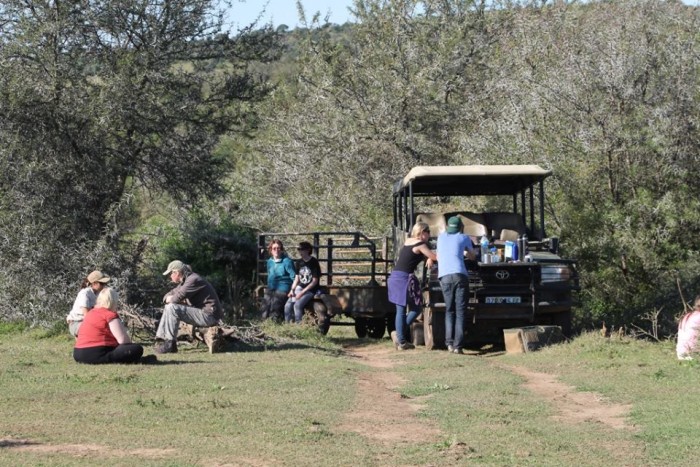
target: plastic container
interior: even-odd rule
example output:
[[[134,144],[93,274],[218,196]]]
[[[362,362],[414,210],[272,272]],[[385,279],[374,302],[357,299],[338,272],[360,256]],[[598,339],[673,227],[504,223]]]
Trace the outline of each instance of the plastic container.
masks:
[[[489,242],[488,238],[484,235],[481,237],[480,244],[480,252],[482,260],[489,254]]]

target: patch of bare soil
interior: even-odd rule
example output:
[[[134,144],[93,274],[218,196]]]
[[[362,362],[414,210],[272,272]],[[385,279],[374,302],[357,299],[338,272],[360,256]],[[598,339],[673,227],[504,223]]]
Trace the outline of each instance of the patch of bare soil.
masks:
[[[550,401],[555,407],[559,413],[553,417],[558,421],[566,423],[596,422],[617,429],[634,429],[626,420],[632,405],[615,404],[605,400],[598,394],[590,392],[577,392],[575,388],[564,383],[557,381],[555,376],[530,370],[522,367],[508,366],[507,368],[526,379],[524,386],[536,394]]]
[[[72,455],[76,457],[115,457],[119,458],[126,457],[157,458],[161,458],[169,456],[176,452],[174,449],[141,449],[129,450],[115,449],[100,445],[78,444],[45,444],[25,439],[0,439],[0,448],[12,448],[20,451],[42,453],[56,453]]]
[[[615,430],[632,431],[636,428],[627,422],[627,418],[632,406],[625,404],[616,404],[606,400],[599,394],[591,392],[578,392],[573,386],[557,381],[556,376],[533,371],[522,367],[505,365],[497,366],[507,369],[525,378],[524,386],[534,393],[551,402],[554,406],[558,413],[551,418],[558,422],[573,425],[583,423],[595,423]],[[622,439],[615,437],[601,443],[597,446],[604,449],[610,454],[608,461],[611,465],[630,466],[642,465],[643,461],[641,456],[645,448],[641,443],[637,443],[630,439]]]
[[[390,369],[396,364],[391,357],[395,350],[377,346],[347,349],[346,353],[372,369],[359,374],[356,396],[352,411],[346,414],[337,429],[341,431],[354,432],[372,440],[388,444],[438,441],[441,430],[429,421],[417,418],[416,413],[423,408],[420,399],[412,399],[402,396],[397,390],[405,381]]]

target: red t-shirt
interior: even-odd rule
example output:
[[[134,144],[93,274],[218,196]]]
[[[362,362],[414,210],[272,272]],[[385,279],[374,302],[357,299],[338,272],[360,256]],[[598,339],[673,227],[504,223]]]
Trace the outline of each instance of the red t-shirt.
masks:
[[[109,328],[109,322],[118,318],[118,314],[106,308],[94,308],[87,313],[81,326],[80,326],[75,348],[85,348],[102,346],[117,347],[119,344]]]

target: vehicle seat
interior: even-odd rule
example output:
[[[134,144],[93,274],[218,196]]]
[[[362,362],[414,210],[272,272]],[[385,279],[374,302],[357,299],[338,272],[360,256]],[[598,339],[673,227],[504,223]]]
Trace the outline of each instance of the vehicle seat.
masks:
[[[429,225],[430,229],[430,233],[431,237],[436,237],[442,232],[446,231],[446,223],[444,214],[431,212],[432,213],[417,213],[415,217],[415,222],[423,222]]]
[[[506,240],[517,240],[517,237],[525,233],[526,233],[526,227],[522,218],[519,214],[510,212],[491,212],[482,214],[486,220],[486,224],[493,238],[505,241]]]
[[[462,233],[471,237],[473,242],[477,242],[483,235],[487,235],[488,231],[486,227],[486,223],[483,215],[478,213],[468,212],[457,212],[455,213],[449,213],[444,215],[448,219],[453,216],[457,216],[462,222]]]

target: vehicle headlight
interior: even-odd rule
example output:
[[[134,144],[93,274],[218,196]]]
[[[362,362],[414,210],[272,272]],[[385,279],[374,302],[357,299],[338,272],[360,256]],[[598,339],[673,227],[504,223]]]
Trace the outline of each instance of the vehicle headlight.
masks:
[[[567,281],[571,278],[571,273],[570,269],[567,265],[555,264],[550,265],[541,265],[541,283],[554,282],[560,282]]]

